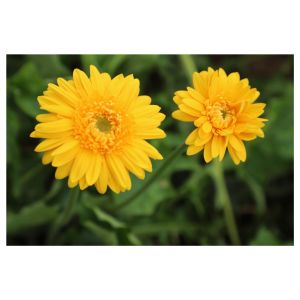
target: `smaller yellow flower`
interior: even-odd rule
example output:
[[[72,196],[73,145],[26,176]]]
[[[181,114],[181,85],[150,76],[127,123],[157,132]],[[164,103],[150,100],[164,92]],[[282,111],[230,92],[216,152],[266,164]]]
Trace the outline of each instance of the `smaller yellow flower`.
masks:
[[[267,120],[259,117],[263,112],[266,104],[262,103],[254,103],[260,94],[256,88],[251,88],[248,79],[240,79],[239,73],[235,72],[227,75],[223,69],[215,70],[208,68],[208,71],[197,72],[193,73],[193,82],[194,88],[187,87],[187,90],[177,91],[174,97],[174,101],[180,109],[172,113],[173,118],[185,122],[193,122],[196,127],[187,138],[185,142],[188,146],[187,155],[193,155],[204,149],[204,158],[207,163],[213,159],[218,157],[220,161],[223,160],[227,148],[232,159],[235,164],[246,161],[246,149],[243,141],[248,141],[253,140],[259,137],[263,138],[264,134],[262,130]]]

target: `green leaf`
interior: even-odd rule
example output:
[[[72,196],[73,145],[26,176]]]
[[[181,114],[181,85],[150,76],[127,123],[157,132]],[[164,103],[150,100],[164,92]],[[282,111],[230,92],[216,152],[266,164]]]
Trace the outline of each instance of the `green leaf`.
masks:
[[[145,193],[141,195],[132,202],[122,209],[122,214],[129,216],[141,216],[150,215],[154,213],[158,205],[163,201],[173,197],[175,193],[171,186],[169,181],[164,178],[159,178],[156,183],[151,185],[145,192]],[[126,199],[139,188],[144,183],[143,181],[134,179],[132,185],[134,188],[130,191],[126,193],[119,194],[116,198],[116,202],[120,203]]]
[[[19,155],[18,139],[18,135],[20,128],[20,124],[19,122],[17,113],[9,107],[7,109],[7,120],[9,120],[9,122],[7,128],[7,150],[8,148],[7,155],[7,162],[10,163],[14,163],[14,160],[18,159]]]
[[[64,76],[70,74],[70,72],[62,63],[59,55],[31,55],[27,57],[30,63],[31,61],[36,67],[43,78],[55,78]]]
[[[92,223],[94,224],[87,223],[89,224],[84,226],[88,226],[99,238],[103,234],[103,230],[109,230],[114,231],[118,239],[118,243],[122,245],[140,245],[141,243],[135,235],[130,232],[129,228],[127,228],[126,224],[120,221],[111,215],[105,212],[99,207],[93,204],[93,199],[91,202],[92,195],[87,195],[83,200],[85,206],[92,210],[98,221],[98,223]]]
[[[80,57],[83,68],[83,70],[88,73],[89,73],[90,67],[90,65],[94,65],[99,68],[102,73],[102,68],[100,67],[103,67],[101,63],[102,59],[103,61],[105,57],[97,55],[81,55]]]
[[[198,231],[202,229],[197,223],[181,222],[175,221],[177,222],[171,221],[166,221],[162,222],[157,222],[145,224],[140,224],[132,228],[133,233],[137,234],[138,235],[153,235],[163,233],[161,232],[174,233],[185,232]]]
[[[12,94],[15,102],[18,107],[27,115],[33,118],[38,114],[41,113],[37,100],[37,96],[41,94],[46,85],[44,80],[42,79],[38,70],[36,66],[32,62],[28,62],[22,66],[18,72],[8,81],[8,92]]]
[[[21,193],[21,183],[20,179],[21,167],[21,150],[19,144],[20,124],[18,118],[18,114],[8,106],[7,109],[7,120],[9,120],[7,127],[7,163],[9,168],[8,177],[9,182],[13,182],[12,189],[12,193],[13,197],[18,198]]]
[[[259,229],[255,237],[250,243],[252,245],[279,245],[280,243],[280,242],[276,236],[270,230],[265,227],[263,227]]]
[[[130,232],[127,228],[121,228],[116,231],[118,238],[118,243],[121,245],[139,245],[143,244],[141,242],[135,234],[131,233]]]
[[[107,245],[117,245],[117,238],[115,233],[109,230],[105,229],[94,222],[90,221],[86,221],[84,224],[85,229],[86,228],[96,236],[97,236],[102,244]]]
[[[20,234],[35,227],[50,223],[58,216],[58,208],[53,206],[47,206],[41,202],[37,202],[30,205],[26,206],[22,208],[20,212],[16,213],[14,212],[8,211],[7,218],[7,233],[10,235],[15,235]]]
[[[112,55],[108,67],[108,72],[110,72],[112,74],[117,75],[116,72],[121,64],[129,57],[126,55]],[[123,73],[120,69],[118,73]]]
[[[20,90],[16,89],[14,92],[15,97],[15,101],[19,108],[27,115],[33,118],[37,117],[35,116],[41,113],[37,100],[29,96],[24,95]]]
[[[104,222],[108,224],[113,228],[116,229],[120,228],[124,228],[125,226],[125,224],[119,221],[115,218],[107,213],[103,211],[98,207],[91,207],[96,216],[99,221]]]
[[[269,152],[274,152],[284,159],[293,159],[294,152],[293,149],[294,148],[293,141],[294,134],[293,123],[293,87],[290,83],[285,86],[283,97],[273,99],[268,110],[267,119],[268,117],[269,121],[266,126],[266,136],[269,140],[269,143],[265,144],[265,147],[270,147]]]
[[[81,200],[84,206],[91,210],[97,219],[99,221],[103,223],[108,226],[108,228],[114,229],[123,228],[126,226],[121,222],[111,215],[103,211],[99,206],[100,202],[97,200],[102,197],[98,196],[95,196],[87,192],[82,194],[82,198]]]
[[[265,185],[268,181],[289,169],[293,161],[293,137],[294,133],[293,126],[293,88],[291,84],[287,83],[281,96],[272,99],[267,105],[267,109],[265,117],[269,120],[263,129],[265,133],[265,138],[261,139],[259,138],[246,144],[247,150],[247,161],[238,167],[242,171],[246,173],[245,176],[246,178],[248,173],[258,184]]]

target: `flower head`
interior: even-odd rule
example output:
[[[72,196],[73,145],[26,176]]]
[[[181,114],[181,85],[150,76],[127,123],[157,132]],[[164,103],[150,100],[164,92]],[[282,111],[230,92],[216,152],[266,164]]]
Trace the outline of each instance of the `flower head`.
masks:
[[[265,103],[254,103],[259,96],[257,89],[250,87],[248,79],[240,79],[240,75],[237,72],[227,75],[223,69],[215,70],[208,68],[208,71],[196,72],[193,75],[193,88],[188,87],[187,90],[175,92],[174,101],[180,109],[171,114],[175,119],[186,122],[193,122],[196,128],[191,133],[185,141],[188,146],[187,155],[193,155],[204,149],[204,158],[207,163],[218,156],[220,162],[224,157],[227,148],[230,155],[235,164],[246,161],[246,152],[244,141],[248,141],[253,140],[257,137],[264,137],[263,128],[267,120],[259,117],[264,111]]]
[[[130,75],[126,77],[119,75],[112,79],[108,73],[100,73],[95,66],[90,66],[90,79],[85,73],[78,69],[74,69],[72,81],[58,78],[57,85],[50,83],[43,96],[38,97],[39,106],[48,113],[36,116],[39,123],[31,134],[31,137],[44,139],[34,150],[38,152],[44,152],[42,162],[56,167],[55,177],[59,180],[68,176],[68,184],[71,188],[79,184],[80,188],[84,189],[95,184],[99,193],[105,193],[108,186],[116,193],[131,189],[130,172],[140,179],[144,179],[145,171],[152,172],[152,165],[150,159],[162,159],[161,154],[150,144],[144,140],[165,138],[165,132],[158,128],[166,116],[160,112],[160,107],[156,105],[151,105],[151,98],[147,96],[139,96],[139,80]]]

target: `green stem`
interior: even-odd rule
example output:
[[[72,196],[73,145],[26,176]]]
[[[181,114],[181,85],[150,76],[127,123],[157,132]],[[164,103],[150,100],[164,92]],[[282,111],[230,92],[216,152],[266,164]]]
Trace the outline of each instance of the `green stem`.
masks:
[[[39,172],[41,172],[43,169],[43,165],[39,164],[36,164],[33,168],[28,171],[20,178],[20,183],[24,185],[26,183],[36,176],[38,176]]]
[[[49,242],[52,243],[52,242],[61,228],[69,222],[73,214],[80,195],[80,191],[78,187],[77,187],[70,190],[69,197],[67,201],[66,205],[62,213],[58,218],[51,229],[49,235]]]
[[[180,55],[180,59],[185,71],[187,78],[188,78],[190,82],[192,77],[193,72],[197,71],[197,68],[193,58],[191,55]]]
[[[147,190],[156,179],[159,178],[172,161],[179,155],[182,153],[185,147],[185,144],[182,144],[173,150],[173,151],[164,161],[159,167],[145,183],[143,186],[125,200],[121,203],[113,208],[112,207],[112,211],[119,210],[123,208],[131,203]]]
[[[223,164],[215,159],[214,163],[212,165],[212,176],[216,186],[217,195],[218,199],[222,205],[224,212],[225,220],[229,236],[231,241],[233,245],[240,245],[240,240],[235,219],[231,202],[230,196],[227,189],[223,170],[222,165]]]
[[[222,204],[224,211],[225,220],[229,236],[233,245],[240,245],[240,240],[233,211],[231,202],[229,194],[226,185],[223,171],[222,164],[215,159],[215,163],[214,161],[212,176],[215,182],[217,194],[218,199]],[[180,55],[180,59],[186,74],[190,81],[193,73],[197,70],[195,63],[191,55]]]

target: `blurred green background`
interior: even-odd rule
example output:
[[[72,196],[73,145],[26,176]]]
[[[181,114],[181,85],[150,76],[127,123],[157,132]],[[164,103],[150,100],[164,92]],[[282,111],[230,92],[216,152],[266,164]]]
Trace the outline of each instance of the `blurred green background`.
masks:
[[[141,94],[151,95],[154,103],[160,105],[167,116],[161,127],[167,132],[167,138],[152,142],[166,158],[171,151],[184,141],[191,129],[191,125],[173,120],[170,113],[177,108],[172,100],[174,92],[191,85],[186,70],[185,57],[176,55],[7,55],[7,245],[224,245],[231,245],[225,224],[222,205],[217,201],[214,182],[209,174],[210,165],[205,165],[201,155],[189,157],[182,155],[172,162],[166,171],[143,195],[121,210],[109,212],[113,205],[121,203],[145,183],[132,177],[134,186],[131,191],[117,195],[110,192],[105,195],[99,195],[93,186],[81,193],[80,201],[69,207],[69,191],[66,180],[54,180],[54,167],[41,165],[41,156],[33,151],[39,141],[28,137],[36,124],[35,117],[40,112],[36,98],[46,89],[49,82],[56,82],[57,77],[70,78],[74,67],[88,72],[90,63],[114,76],[120,73],[127,75],[132,73],[141,81]],[[227,155],[223,165],[241,240],[243,245],[292,245],[294,237],[293,220],[293,184],[294,180],[293,155],[293,55],[193,55],[193,59],[199,72],[210,66],[214,68],[223,67],[227,73],[237,71],[262,93],[257,102],[267,102],[265,116],[269,121],[264,129],[266,138],[246,143],[248,161],[236,167]],[[153,165],[154,172],[163,161],[155,161]],[[147,174],[146,180],[152,175]]]

